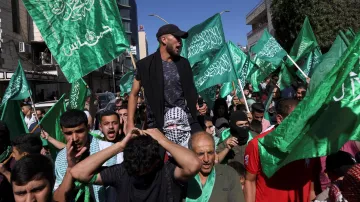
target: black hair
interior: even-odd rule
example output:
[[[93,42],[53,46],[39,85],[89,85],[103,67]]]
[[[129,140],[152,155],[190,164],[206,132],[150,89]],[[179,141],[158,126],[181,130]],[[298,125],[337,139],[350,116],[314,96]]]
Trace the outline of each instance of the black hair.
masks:
[[[264,113],[265,111],[265,107],[263,103],[255,103],[251,105],[252,112]]]
[[[4,144],[0,146],[10,146],[11,142],[10,144],[10,133],[8,128],[5,122],[4,121],[0,121],[0,143]]]
[[[358,162],[356,163],[360,163],[360,152],[357,152],[355,155],[355,160]]]
[[[53,188],[55,181],[54,168],[52,163],[50,159],[47,157],[43,155],[39,154],[33,154],[25,156],[15,163],[14,167],[11,170],[11,183],[13,183],[19,186],[22,186],[33,180],[39,180],[44,178],[49,181],[51,188]]]
[[[276,113],[279,114],[284,118],[288,116],[291,112],[290,110],[292,107],[296,107],[298,105],[299,101],[295,99],[289,98],[286,98],[279,100],[277,104],[276,105]]]
[[[204,116],[204,124],[207,120],[208,121],[212,122],[212,118],[209,116]]]
[[[235,170],[238,174],[241,177],[245,177],[245,169],[244,165],[237,161],[231,161],[233,162],[229,162],[228,165],[229,166],[235,169]]]
[[[154,166],[157,162],[157,167],[153,168],[152,171],[157,169],[164,164],[163,163],[159,151],[160,146],[156,140],[149,136],[137,136],[131,139],[130,139],[126,146],[124,150],[124,166],[126,170],[130,176],[140,176],[150,168]]]
[[[349,169],[354,165],[356,164],[356,161],[350,153],[343,151],[338,151],[338,152],[331,154],[330,155],[326,157],[326,172],[334,174],[339,177],[344,176]]]
[[[254,133],[260,134],[262,131],[262,125],[261,121],[257,120],[254,119],[250,124],[250,130],[256,132]]]
[[[121,98],[117,98],[119,99],[116,99],[115,104],[118,104],[123,101]]]
[[[228,107],[226,100],[223,98],[219,98],[215,101],[213,109],[214,117],[216,118],[220,118],[218,113],[217,109],[221,107],[219,106],[223,106],[225,107],[224,118],[228,119],[229,118]]]
[[[84,111],[76,109],[70,109],[61,115],[60,120],[60,126],[63,128],[74,128],[83,124],[86,126],[88,125],[88,121],[87,116]]]
[[[201,132],[198,132],[192,135],[189,140],[188,143],[188,148],[191,150],[193,150],[193,144],[192,146],[194,139],[198,136],[206,136],[212,140],[214,147],[215,149],[215,141],[212,135],[204,131],[199,131]]]
[[[44,109],[36,109],[36,111],[40,111],[42,113],[40,114],[45,114],[46,113]]]
[[[296,87],[298,88],[295,89],[299,90],[297,89],[303,89],[307,90],[306,86],[302,84]]]
[[[106,116],[116,116],[119,121],[120,119],[119,113],[118,115],[115,111],[108,110],[104,110],[106,111],[102,111],[100,114],[99,119],[100,123],[102,122],[102,118]]]
[[[16,148],[19,152],[21,154],[25,152],[29,154],[38,154],[41,152],[42,146],[42,142],[39,136],[32,134],[22,134],[22,135],[15,138],[12,142],[12,146]]]
[[[246,111],[246,108],[245,104],[240,104],[236,105],[236,111]]]

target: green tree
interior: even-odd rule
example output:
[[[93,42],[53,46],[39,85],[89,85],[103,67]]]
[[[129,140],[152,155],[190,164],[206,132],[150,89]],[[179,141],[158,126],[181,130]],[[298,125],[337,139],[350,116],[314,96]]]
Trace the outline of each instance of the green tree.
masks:
[[[340,30],[345,30],[350,27],[356,32],[360,29],[360,3],[356,0],[272,0],[271,8],[273,25],[275,29],[275,37],[280,44],[288,51],[290,50],[300,30],[305,17],[308,16],[312,27],[317,38],[320,46],[323,52],[327,52]]]

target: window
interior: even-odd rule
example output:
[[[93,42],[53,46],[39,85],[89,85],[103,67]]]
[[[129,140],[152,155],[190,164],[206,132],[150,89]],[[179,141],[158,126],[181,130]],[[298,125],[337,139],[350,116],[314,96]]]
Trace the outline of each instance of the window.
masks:
[[[131,29],[130,22],[123,21],[123,25],[126,32],[131,32]]]
[[[129,6],[129,0],[118,0],[118,2],[120,5],[124,5]]]
[[[19,7],[19,3],[18,1],[20,0],[11,0],[12,16],[13,28],[13,32],[18,33],[20,33],[20,22]]]
[[[128,9],[120,9],[120,14],[122,18],[126,18],[128,19],[132,18],[130,16],[130,10]]]

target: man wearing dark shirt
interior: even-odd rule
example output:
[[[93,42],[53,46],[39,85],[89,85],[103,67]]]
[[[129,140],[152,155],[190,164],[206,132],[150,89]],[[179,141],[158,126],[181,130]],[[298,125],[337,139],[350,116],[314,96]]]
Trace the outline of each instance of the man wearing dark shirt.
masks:
[[[164,124],[164,114],[171,108],[176,107],[180,107],[187,113],[190,125],[193,133],[202,130],[200,125],[196,122],[196,114],[197,92],[194,84],[192,71],[188,60],[180,56],[182,45],[181,39],[187,37],[188,33],[180,30],[176,25],[168,24],[160,28],[156,36],[161,47],[153,54],[141,60],[137,64],[137,69],[135,73],[135,77],[129,98],[128,113],[128,123],[127,130],[134,128],[134,117],[138,95],[142,85],[144,89],[147,111],[147,128],[157,128],[161,130]]]
[[[181,201],[182,197],[182,190],[185,182],[196,175],[200,171],[201,162],[193,152],[168,140],[158,129],[149,129],[144,131],[150,136],[136,136],[133,134],[127,134],[125,138],[120,142],[115,143],[114,145],[91,156],[80,162],[74,167],[70,171],[73,177],[79,181],[107,186],[111,186],[117,189],[117,194],[119,199],[124,202],[136,201],[159,202],[164,202]],[[100,169],[101,165],[108,159],[124,150],[124,162],[119,165]],[[178,165],[176,165],[170,161],[164,164],[159,153],[160,145],[170,153]]]

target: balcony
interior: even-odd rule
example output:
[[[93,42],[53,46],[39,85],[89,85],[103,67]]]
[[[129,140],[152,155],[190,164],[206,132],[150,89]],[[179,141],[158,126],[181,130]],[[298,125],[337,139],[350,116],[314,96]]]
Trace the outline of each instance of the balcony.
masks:
[[[125,7],[130,7],[129,0],[117,0],[118,5]]]
[[[250,31],[250,32],[247,33],[247,38],[249,38],[255,34],[265,29],[266,27],[267,29],[268,23],[265,23],[255,29]]]
[[[264,18],[264,17],[267,18],[267,12],[265,0],[263,0],[253,8],[246,16],[246,24],[249,25],[256,23],[259,19]]]

